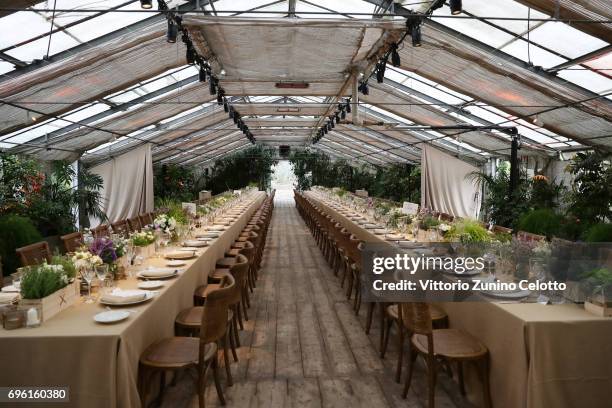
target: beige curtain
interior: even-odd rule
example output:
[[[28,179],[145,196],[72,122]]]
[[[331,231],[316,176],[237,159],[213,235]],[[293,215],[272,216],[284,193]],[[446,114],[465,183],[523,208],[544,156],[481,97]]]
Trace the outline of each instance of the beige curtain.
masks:
[[[153,181],[153,167],[150,143],[140,147],[92,168],[92,173],[99,174],[104,180],[102,192],[104,210],[110,223],[120,220],[133,217],[141,213],[152,211],[154,206]],[[90,219],[91,228],[99,225],[101,221],[97,219]]]
[[[421,206],[433,210],[461,217],[478,218],[481,202],[481,194],[479,186],[468,175],[472,172],[479,171],[478,168],[426,144],[422,149],[421,176]]]

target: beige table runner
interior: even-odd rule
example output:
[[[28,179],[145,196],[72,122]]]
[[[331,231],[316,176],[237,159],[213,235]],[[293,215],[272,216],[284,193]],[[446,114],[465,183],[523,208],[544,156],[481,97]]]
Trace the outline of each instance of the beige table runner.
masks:
[[[575,408],[579,407],[608,408],[612,403],[612,318],[601,318],[586,312],[582,306],[573,304],[552,305],[528,304],[512,304],[463,302],[441,304],[448,315],[451,327],[463,329],[476,337],[486,345],[490,352],[490,376],[492,401],[495,408]],[[325,203],[315,194],[308,191],[305,195],[360,239],[369,242],[384,242],[383,238],[364,229]],[[468,399],[482,407],[482,388],[475,371],[466,372]]]
[[[189,261],[184,272],[177,278],[165,281],[165,285],[154,299],[143,304],[124,309],[135,311],[125,322],[111,325],[95,324],[93,316],[104,309],[103,305],[81,303],[62,312],[37,329],[0,330],[0,386],[70,386],[70,404],[45,404],[46,407],[140,407],[137,385],[138,359],[146,347],[158,340],[174,335],[174,319],[182,309],[192,306],[194,289],[199,285],[206,283],[208,272],[213,270],[217,259],[221,258],[265,199],[265,193],[258,192],[241,216],[194,260]],[[133,289],[137,287],[138,280],[133,278],[117,282],[122,289]],[[164,265],[164,259],[149,260],[146,265]]]

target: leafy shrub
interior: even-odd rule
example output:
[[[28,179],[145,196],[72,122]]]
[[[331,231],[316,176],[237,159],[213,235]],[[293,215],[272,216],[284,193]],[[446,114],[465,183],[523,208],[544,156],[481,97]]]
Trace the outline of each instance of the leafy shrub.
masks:
[[[69,284],[69,278],[64,270],[62,265],[47,265],[46,263],[41,265],[30,267],[24,274],[21,281],[21,294],[24,299],[40,299],[50,295]]]
[[[588,242],[612,242],[612,224],[607,224],[601,223],[594,225],[587,231],[585,239]]]
[[[76,267],[72,258],[68,256],[58,255],[53,255],[51,263],[53,265],[61,265],[65,273],[70,280],[76,276]]]
[[[20,262],[15,251],[17,248],[37,242],[42,241],[43,238],[29,218],[16,215],[8,215],[0,218],[0,256],[2,257],[3,269],[3,274],[8,275],[15,272],[20,265]]]
[[[535,209],[537,210],[532,210],[522,215],[519,220],[518,224],[520,230],[540,235],[544,235],[550,238],[551,237],[558,234],[563,217],[555,213],[549,209]]]
[[[426,230],[437,227],[440,223],[440,221],[436,218],[432,216],[425,216],[420,222],[420,228]]]
[[[492,239],[487,231],[477,220],[463,219],[454,223],[447,234],[447,238],[452,241],[457,240],[466,243],[479,243],[488,242]]]

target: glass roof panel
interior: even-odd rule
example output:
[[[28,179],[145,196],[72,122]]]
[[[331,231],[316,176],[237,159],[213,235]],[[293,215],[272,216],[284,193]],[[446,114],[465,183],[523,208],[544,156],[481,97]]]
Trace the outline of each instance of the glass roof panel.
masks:
[[[462,5],[462,9],[467,12],[476,16],[483,17],[496,17],[527,18],[528,14],[528,7],[521,4],[513,0],[463,0]],[[527,23],[524,21],[498,20],[489,20],[494,24],[502,27],[517,34],[521,34],[527,30]],[[531,18],[547,18],[547,15],[532,9],[530,14]],[[441,9],[434,12],[437,15],[441,10],[449,14],[449,10],[446,6]],[[446,19],[439,21],[446,25]]]
[[[548,22],[534,29],[530,34],[530,40],[542,45],[561,54],[570,58],[575,58],[600,48],[605,47],[607,43],[599,39],[589,35],[572,27],[567,24],[559,22]]]
[[[526,62],[532,61],[533,65],[540,66],[544,68],[549,68],[558,65],[567,61],[566,59],[557,56],[539,47],[524,41],[515,41],[500,49],[503,51]]]
[[[583,63],[585,65],[598,70],[603,70],[607,75],[612,75],[612,52],[609,52],[604,55],[600,57]]]
[[[573,66],[568,70],[563,70],[558,72],[558,76],[596,93],[603,94],[612,91],[612,80],[604,76],[588,70],[579,66]]]
[[[49,42],[48,36],[8,51],[5,53],[24,62],[30,62],[36,59],[43,59],[47,53],[47,49]],[[49,54],[51,56],[80,44],[79,42],[61,31],[52,35]]]
[[[24,40],[50,31],[50,23],[45,21],[45,19],[39,14],[27,11],[20,11],[1,18],[0,21],[0,48],[3,49],[13,45]],[[22,30],[27,26],[27,31]]]

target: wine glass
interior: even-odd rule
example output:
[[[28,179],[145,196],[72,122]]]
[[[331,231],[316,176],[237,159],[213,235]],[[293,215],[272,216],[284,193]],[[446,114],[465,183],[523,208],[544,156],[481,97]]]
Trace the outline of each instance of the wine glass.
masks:
[[[108,264],[105,264],[101,265],[95,266],[95,272],[97,277],[99,281],[99,287],[100,293],[105,286],[105,283],[108,276],[109,268]]]
[[[493,281],[495,278],[495,270],[494,265],[496,260],[496,256],[493,251],[493,250],[489,249],[483,256],[483,260],[485,261],[487,269],[488,272]]]
[[[85,301],[85,303],[89,304],[94,303],[94,300],[91,295],[91,283],[93,279],[95,276],[95,272],[94,268],[90,267],[87,267],[83,269],[82,274],[83,279],[85,280],[88,286],[88,295]]]

